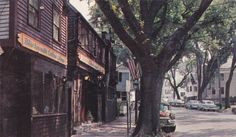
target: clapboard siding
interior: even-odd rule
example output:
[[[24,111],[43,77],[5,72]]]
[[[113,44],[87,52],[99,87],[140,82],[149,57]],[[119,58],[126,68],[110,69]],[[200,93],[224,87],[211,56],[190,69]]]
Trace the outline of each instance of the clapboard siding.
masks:
[[[28,0],[18,0],[17,3],[17,33],[21,33],[22,32],[27,34],[46,45],[63,54],[64,55],[66,55],[67,51],[67,35],[66,37],[67,31],[67,17],[61,13],[63,13],[63,0],[41,0],[41,5],[45,8],[41,10],[40,11],[40,25],[39,29],[36,29],[32,27],[28,24],[28,8],[27,10],[28,4]],[[61,19],[60,26],[61,24],[60,42],[57,42],[53,40],[53,27],[52,29],[53,23],[53,7],[55,6],[60,10],[61,14]]]
[[[8,39],[9,37],[9,19],[10,15],[9,17],[10,13],[10,1],[8,0],[0,0],[0,39]]]

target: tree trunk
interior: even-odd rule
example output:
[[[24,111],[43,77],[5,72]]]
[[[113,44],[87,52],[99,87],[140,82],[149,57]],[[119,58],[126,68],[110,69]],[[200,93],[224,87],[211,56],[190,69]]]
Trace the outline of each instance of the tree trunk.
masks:
[[[140,111],[139,116],[138,122],[134,132],[133,133],[132,137],[153,137],[157,135],[159,124],[159,116],[160,106],[156,104],[160,104],[161,100],[161,95],[164,77],[164,73],[157,73],[157,71],[151,71],[143,68],[143,72],[141,80],[141,102],[139,110]]]
[[[201,101],[202,101],[202,95],[204,91],[204,88],[202,87],[200,87],[198,91],[198,100]]]
[[[229,96],[230,92],[230,88],[232,77],[230,81],[230,78],[229,78],[226,83],[226,87],[225,100],[225,109],[230,108],[230,102],[229,98],[230,94]],[[231,77],[233,76],[228,76]],[[230,73],[230,75],[231,75],[231,74]]]
[[[197,76],[198,84],[197,82],[198,90],[198,100],[200,100],[201,102],[202,98],[202,92],[203,94],[201,86],[202,80],[202,67],[200,61],[201,60],[197,60]]]
[[[174,91],[177,97],[177,99],[181,99],[180,96],[179,92],[177,88],[175,88]]]
[[[233,73],[235,69],[235,66],[236,60],[234,59],[233,58],[230,71],[228,81],[227,79],[226,86],[225,101],[225,109],[230,108],[230,98],[229,100],[230,92],[230,87],[233,76]]]

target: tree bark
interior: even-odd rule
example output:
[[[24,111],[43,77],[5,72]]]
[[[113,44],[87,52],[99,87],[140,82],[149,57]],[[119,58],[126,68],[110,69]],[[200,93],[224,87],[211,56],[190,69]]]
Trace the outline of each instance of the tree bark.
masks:
[[[159,116],[160,106],[157,104],[160,104],[161,100],[161,95],[164,77],[164,73],[159,72],[154,69],[151,70],[147,68],[142,68],[143,72],[141,80],[141,102],[139,110],[140,111],[139,116],[138,122],[134,132],[133,131],[132,137],[148,137],[148,136],[152,137],[156,135],[157,135],[159,127]],[[146,65],[149,66],[151,65]]]
[[[198,91],[198,100],[201,101],[202,101],[202,95],[204,90],[201,86]]]
[[[227,79],[226,86],[225,101],[225,109],[230,108],[230,98],[229,100],[230,94],[230,87],[233,76],[233,71],[234,73],[236,60],[235,58],[233,58],[230,71],[228,81]]]

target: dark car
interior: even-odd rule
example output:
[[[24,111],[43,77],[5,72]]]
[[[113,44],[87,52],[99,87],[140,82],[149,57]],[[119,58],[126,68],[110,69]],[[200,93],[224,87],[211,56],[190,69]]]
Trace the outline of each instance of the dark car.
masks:
[[[175,115],[171,112],[170,105],[168,103],[164,102],[162,102],[160,106],[160,127],[163,132],[168,133],[174,132],[176,128],[175,119]]]

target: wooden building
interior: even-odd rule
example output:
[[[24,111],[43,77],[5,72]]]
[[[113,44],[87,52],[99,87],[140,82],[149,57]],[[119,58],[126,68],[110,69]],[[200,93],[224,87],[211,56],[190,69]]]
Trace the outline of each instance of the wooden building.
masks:
[[[64,12],[65,6],[64,0],[0,0],[0,48],[1,50],[0,61],[0,137],[64,137],[68,136],[67,123],[67,96],[66,77],[67,55],[67,17]]]
[[[113,92],[115,93],[114,87],[115,89],[114,83],[109,80],[114,80],[115,75],[110,73],[113,72],[114,74],[115,66],[116,58],[112,52],[110,45],[110,42],[103,40],[95,31],[89,24],[81,14],[71,5],[69,5],[68,20],[68,77],[73,83],[74,87],[71,95],[72,103],[71,109],[72,115],[72,119],[74,126],[79,126],[81,123],[89,121],[97,122],[101,122],[114,120],[116,113],[116,100],[114,94],[111,93]]]

